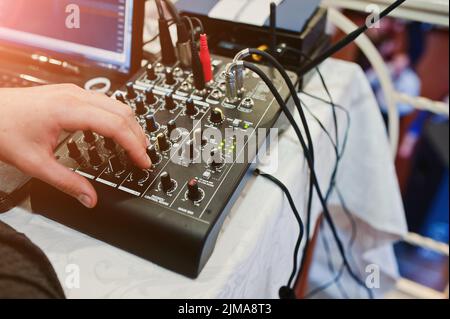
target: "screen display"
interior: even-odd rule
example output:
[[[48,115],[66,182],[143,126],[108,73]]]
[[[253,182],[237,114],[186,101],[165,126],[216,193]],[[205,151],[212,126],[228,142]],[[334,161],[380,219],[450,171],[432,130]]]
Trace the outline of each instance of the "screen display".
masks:
[[[102,66],[128,73],[131,66],[133,14],[133,0],[0,0],[0,44],[9,43],[38,49],[72,56],[76,59],[94,61]]]

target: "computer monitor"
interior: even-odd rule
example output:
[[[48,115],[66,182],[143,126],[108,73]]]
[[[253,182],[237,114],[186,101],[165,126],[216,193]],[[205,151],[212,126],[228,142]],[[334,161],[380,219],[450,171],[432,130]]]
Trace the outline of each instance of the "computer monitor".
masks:
[[[96,64],[101,67],[116,70],[121,73],[127,73],[134,72],[140,65],[140,57],[142,50],[142,36],[144,9],[144,0],[4,0],[0,0],[0,45],[8,45],[23,50],[46,52],[51,56],[55,55],[67,57],[72,61],[78,61],[90,64]]]

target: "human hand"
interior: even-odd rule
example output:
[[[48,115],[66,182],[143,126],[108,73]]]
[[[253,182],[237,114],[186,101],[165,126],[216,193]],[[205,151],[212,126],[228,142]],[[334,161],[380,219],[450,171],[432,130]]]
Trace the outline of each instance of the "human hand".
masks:
[[[111,138],[124,148],[131,160],[139,167],[145,169],[151,167],[151,162],[146,152],[149,142],[141,128],[136,121],[131,108],[102,94],[86,91],[72,84],[61,84],[29,88],[9,89],[0,89],[0,160],[16,167],[26,174],[44,181],[79,200],[85,206],[91,208],[97,204],[97,195],[92,185],[83,177],[73,172],[56,161],[54,151],[58,144],[58,139],[63,130],[71,132],[88,130],[96,132],[102,136]]]

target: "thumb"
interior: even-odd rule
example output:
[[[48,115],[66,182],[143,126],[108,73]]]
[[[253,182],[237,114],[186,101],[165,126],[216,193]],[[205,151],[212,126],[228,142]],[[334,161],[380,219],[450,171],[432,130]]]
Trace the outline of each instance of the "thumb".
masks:
[[[88,180],[59,163],[53,157],[45,161],[46,165],[37,172],[34,173],[35,177],[49,184],[67,194],[75,198],[88,208],[92,208],[96,206],[97,202],[97,195],[95,189]]]

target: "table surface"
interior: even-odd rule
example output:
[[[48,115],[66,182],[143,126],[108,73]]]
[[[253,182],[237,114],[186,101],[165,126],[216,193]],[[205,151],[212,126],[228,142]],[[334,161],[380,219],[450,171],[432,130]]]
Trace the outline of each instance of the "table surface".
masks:
[[[26,235],[45,252],[54,267],[68,298],[278,298],[278,288],[287,282],[292,266],[293,250],[298,233],[298,227],[287,201],[280,189],[261,177],[255,177],[248,183],[225,222],[213,254],[198,279],[192,280],[164,269],[154,264],[56,223],[41,216],[30,213],[26,205],[1,215],[0,219]],[[347,149],[340,166],[337,184],[357,222],[359,235],[353,249],[355,265],[363,275],[367,264],[375,263],[381,267],[381,276],[386,279],[395,279],[397,270],[392,251],[392,243],[406,233],[404,212],[384,125],[374,97],[362,71],[356,65],[336,60],[329,60],[321,68],[334,100],[349,111],[351,118]],[[288,129],[279,140],[278,149],[279,166],[274,175],[284,182],[292,193],[297,206],[304,219],[308,181],[308,171],[298,142],[292,129]],[[324,191],[328,186],[335,159],[334,151],[328,138],[313,119],[308,115],[314,141],[317,161],[316,168],[321,186]],[[330,106],[302,95],[303,99],[310,109],[334,135]],[[350,235],[349,223],[339,212],[339,202],[334,194],[329,201],[341,235],[345,241]],[[304,91],[326,98],[319,80],[316,76]],[[324,281],[325,261],[313,266],[312,279],[316,278],[318,283]],[[345,133],[346,119],[344,113],[338,111],[339,135],[342,139]],[[317,221],[322,211],[316,197],[313,203],[313,222]],[[79,287],[73,285],[73,277],[79,272]],[[260,166],[264,171],[270,167],[266,164]]]

